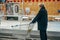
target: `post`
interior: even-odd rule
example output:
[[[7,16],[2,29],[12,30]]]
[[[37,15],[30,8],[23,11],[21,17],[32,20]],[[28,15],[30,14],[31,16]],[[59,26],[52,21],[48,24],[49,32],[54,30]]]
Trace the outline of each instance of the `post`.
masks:
[[[24,16],[24,0],[22,0],[22,12]]]

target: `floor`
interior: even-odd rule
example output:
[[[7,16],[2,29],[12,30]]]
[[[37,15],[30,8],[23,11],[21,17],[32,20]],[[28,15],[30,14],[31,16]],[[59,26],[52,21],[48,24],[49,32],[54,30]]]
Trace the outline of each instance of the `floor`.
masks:
[[[25,22],[21,22],[21,21],[1,21],[1,24],[0,24],[0,40],[23,40],[23,39],[17,39],[17,38],[15,38],[16,35],[15,36],[10,37],[11,36],[11,34],[8,34],[8,35],[10,35],[10,36],[5,36],[5,35],[7,35],[7,33],[9,32],[9,33],[11,33],[11,30],[13,33],[18,33],[19,34],[18,32],[22,33],[22,32],[20,32],[20,30],[27,30],[28,29],[28,25],[30,22],[25,21]],[[49,40],[60,40],[60,21],[53,21],[53,22],[48,22],[48,27],[47,30],[49,32],[48,35],[56,35],[53,37],[53,36],[48,37],[49,38]],[[34,24],[33,31],[37,31],[37,23]],[[33,37],[35,37],[35,35],[33,35]],[[36,34],[39,34],[36,32]],[[9,30],[8,32],[7,30]],[[32,34],[34,33],[32,32]],[[29,38],[28,40],[30,40]],[[39,40],[38,38],[37,40]],[[15,30],[15,31],[12,31]],[[16,36],[19,37],[19,36]],[[36,39],[33,39],[36,40]],[[2,30],[2,29],[4,29]],[[7,32],[5,33],[5,32]],[[5,30],[6,30],[6,31]],[[18,30],[18,31],[17,30]],[[25,32],[24,33],[25,33]],[[35,33],[35,32],[34,32]],[[52,34],[51,33],[52,33]],[[14,34],[13,34],[14,35]],[[36,36],[37,36],[37,35]],[[5,36],[5,37],[4,37]],[[32,37],[32,36],[31,36]],[[26,40],[27,40],[27,39]]]
[[[17,29],[26,30],[26,27],[28,27],[28,24],[31,22],[23,21],[25,22],[15,21],[2,21],[0,25],[0,30],[2,28],[3,29]],[[47,31],[55,31],[60,32],[60,21],[56,22],[57,21],[53,22],[48,22],[48,26]],[[37,23],[35,23],[33,29],[33,30],[37,30]],[[12,27],[13,25],[13,28]]]

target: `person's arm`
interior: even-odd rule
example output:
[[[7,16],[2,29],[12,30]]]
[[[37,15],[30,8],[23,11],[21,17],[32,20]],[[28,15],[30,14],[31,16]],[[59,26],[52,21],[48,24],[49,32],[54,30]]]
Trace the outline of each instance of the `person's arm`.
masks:
[[[31,23],[35,23],[39,18],[40,16],[41,18],[41,11],[39,11],[37,15],[32,21]]]

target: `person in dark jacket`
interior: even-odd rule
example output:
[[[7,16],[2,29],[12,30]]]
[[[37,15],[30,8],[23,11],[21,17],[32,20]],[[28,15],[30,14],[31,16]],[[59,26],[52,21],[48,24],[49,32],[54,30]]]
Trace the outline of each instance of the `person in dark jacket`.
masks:
[[[40,32],[40,36],[41,40],[47,40],[47,34],[46,33],[48,21],[47,11],[42,3],[41,5],[39,5],[41,9],[39,11],[37,15],[32,21],[30,24],[33,23],[37,22],[38,24],[38,29]]]

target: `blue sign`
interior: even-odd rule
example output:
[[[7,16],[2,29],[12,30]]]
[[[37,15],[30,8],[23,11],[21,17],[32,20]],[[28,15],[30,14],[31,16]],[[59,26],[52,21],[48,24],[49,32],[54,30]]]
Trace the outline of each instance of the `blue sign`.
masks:
[[[5,0],[0,0],[0,2],[4,3],[5,2],[7,1]]]
[[[58,10],[58,13],[60,13],[60,10]]]

